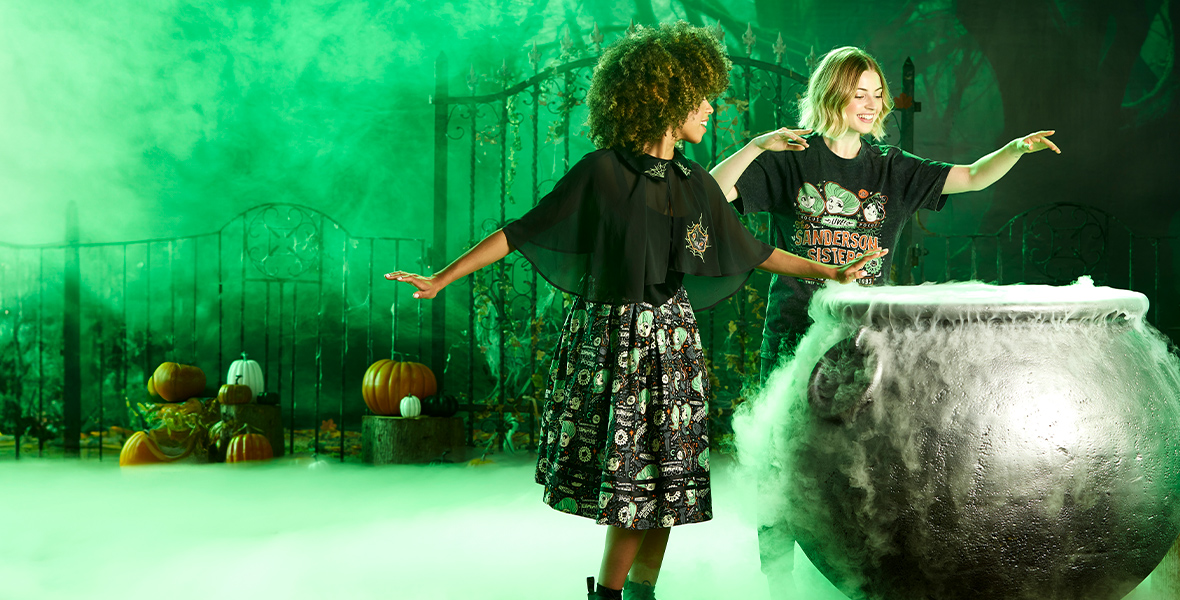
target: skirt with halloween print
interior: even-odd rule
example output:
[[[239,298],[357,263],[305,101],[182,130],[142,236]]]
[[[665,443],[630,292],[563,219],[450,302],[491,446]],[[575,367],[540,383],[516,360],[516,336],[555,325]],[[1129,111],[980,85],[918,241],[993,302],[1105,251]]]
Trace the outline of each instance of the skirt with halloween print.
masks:
[[[557,510],[627,529],[649,529],[705,521],[712,518],[709,473],[708,407],[709,385],[698,329],[684,289],[660,307],[644,303],[617,305],[598,304],[578,299],[568,315],[550,374],[542,420],[536,481],[545,486],[544,501]]]

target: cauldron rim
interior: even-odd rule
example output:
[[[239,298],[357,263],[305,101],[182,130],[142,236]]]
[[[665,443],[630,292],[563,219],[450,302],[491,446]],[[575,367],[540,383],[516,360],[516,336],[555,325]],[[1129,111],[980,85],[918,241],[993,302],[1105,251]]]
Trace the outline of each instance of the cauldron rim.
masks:
[[[854,323],[924,322],[933,321],[954,323],[969,322],[1045,322],[1078,321],[1123,323],[1140,319],[1147,313],[1149,302],[1146,296],[1134,291],[1080,284],[1065,286],[1031,285],[1022,284],[1001,286],[971,282],[944,284],[925,284],[918,286],[846,287],[831,286],[817,293],[811,307],[813,318],[827,317]]]

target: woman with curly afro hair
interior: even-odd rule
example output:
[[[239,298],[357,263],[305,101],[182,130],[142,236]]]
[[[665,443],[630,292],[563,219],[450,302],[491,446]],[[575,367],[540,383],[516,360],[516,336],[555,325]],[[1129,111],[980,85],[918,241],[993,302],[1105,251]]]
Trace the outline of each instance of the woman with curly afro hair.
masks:
[[[583,157],[530,212],[491,235],[432,277],[397,271],[385,277],[415,286],[414,298],[432,298],[449,283],[518,250],[551,285],[574,296],[549,374],[539,440],[536,481],[544,486],[544,501],[556,510],[591,519],[608,527],[597,586],[588,577],[588,598],[651,598],[672,527],[711,519],[708,419],[709,378],[693,311],[709,308],[740,289],[755,267],[780,274],[850,281],[865,275],[860,268],[879,253],[855,257],[842,266],[827,266],[773,248],[748,234],[709,173],[678,150],[681,142],[698,143],[704,136],[712,109],[708,101],[726,90],[730,65],[722,45],[709,30],[681,23],[635,30],[605,50],[594,72],[588,99],[591,137],[600,149]]]

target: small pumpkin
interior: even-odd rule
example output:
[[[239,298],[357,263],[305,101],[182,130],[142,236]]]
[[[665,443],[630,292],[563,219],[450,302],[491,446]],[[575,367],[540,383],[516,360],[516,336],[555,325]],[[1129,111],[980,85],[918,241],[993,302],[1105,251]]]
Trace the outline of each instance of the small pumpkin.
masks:
[[[248,385],[227,384],[221,386],[218,396],[218,401],[223,405],[231,405],[246,404],[254,400],[254,395],[252,390]]]
[[[422,414],[427,416],[438,417],[453,417],[458,411],[458,402],[453,396],[438,396],[422,401]]]
[[[147,390],[150,396],[158,399],[159,395],[155,387],[154,380],[154,376],[148,378],[147,385]]]
[[[259,363],[247,358],[247,353],[241,353],[242,359],[233,361],[229,368],[226,381],[230,384],[247,385],[252,391],[253,397],[257,397],[265,392],[263,373]]]
[[[366,404],[375,414],[387,416],[400,416],[400,399],[412,395],[422,399],[437,394],[437,384],[434,374],[425,364],[411,362],[400,362],[383,359],[372,364],[366,371],[362,386],[362,393]]]
[[[273,456],[273,451],[270,442],[264,435],[257,433],[242,433],[231,438],[226,454],[226,462],[230,463],[250,461],[259,461],[270,460]]]
[[[412,395],[410,395],[403,398],[399,404],[399,412],[402,417],[415,417],[421,414],[421,403],[419,399]]]
[[[187,444],[177,453],[164,451],[158,443],[145,432],[139,430],[126,440],[120,452],[119,466],[129,466],[175,462],[189,456],[195,448],[195,444]]]
[[[200,394],[205,390],[206,378],[202,370],[195,366],[183,365],[173,362],[165,362],[158,367],[152,377],[154,388],[161,398],[169,402],[178,402],[187,400]]]

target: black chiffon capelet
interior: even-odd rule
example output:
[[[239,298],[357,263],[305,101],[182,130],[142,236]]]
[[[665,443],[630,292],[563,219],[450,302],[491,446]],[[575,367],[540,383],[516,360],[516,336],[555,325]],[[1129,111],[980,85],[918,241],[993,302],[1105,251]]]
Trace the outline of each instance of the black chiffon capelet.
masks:
[[[557,288],[597,303],[615,304],[642,302],[662,305],[683,285],[694,309],[707,309],[739,290],[755,268],[769,257],[774,248],[749,234],[709,173],[677,151],[671,161],[612,148],[592,152],[579,161],[531,211],[502,228],[510,244],[523,254],[541,276]]]

